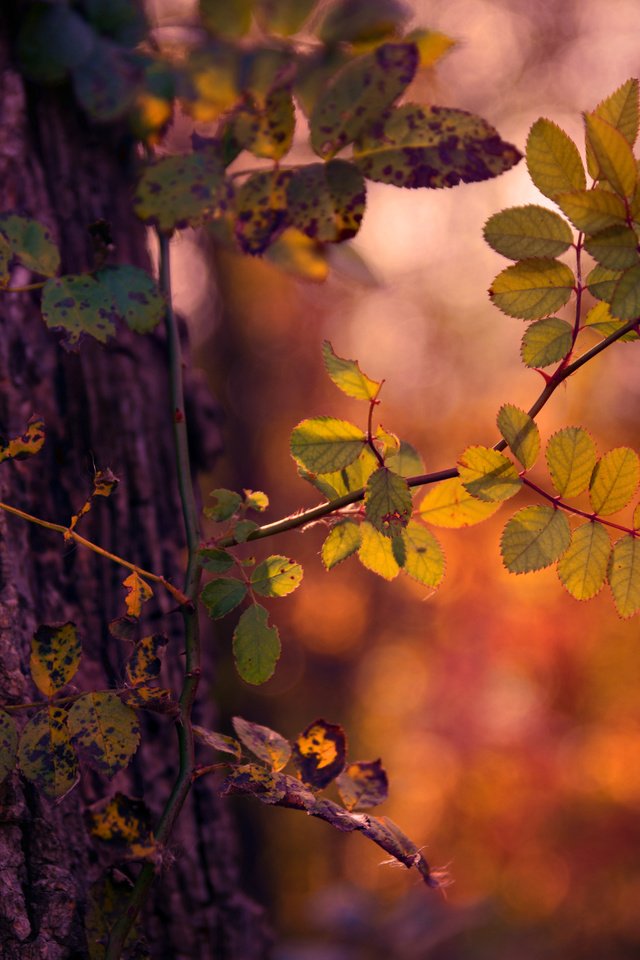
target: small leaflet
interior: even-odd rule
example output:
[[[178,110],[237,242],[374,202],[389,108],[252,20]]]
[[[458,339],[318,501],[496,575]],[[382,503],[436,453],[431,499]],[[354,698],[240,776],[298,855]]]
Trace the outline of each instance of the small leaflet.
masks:
[[[411,493],[406,480],[384,467],[380,467],[371,475],[367,484],[365,499],[365,514],[369,523],[386,536],[392,536],[394,532],[407,525],[412,514],[412,500]]]
[[[291,172],[274,169],[256,173],[248,177],[236,191],[235,202],[235,233],[241,248],[244,252],[255,255],[263,253],[282,233],[289,224],[289,216],[287,200],[287,186],[291,178]]]
[[[638,80],[631,78],[624,83],[605,99],[593,110],[591,115],[599,117],[608,123],[621,133],[632,148],[637,138],[639,123]]]
[[[234,491],[220,488],[212,491],[210,496],[216,499],[213,505],[204,509],[205,516],[209,519],[220,522],[231,518],[238,510],[242,502],[242,497]]]
[[[166,156],[147,165],[138,184],[135,196],[135,212],[143,222],[157,227],[161,232],[169,234],[175,229],[198,225],[213,214],[216,209],[225,203],[224,170],[221,161],[212,147],[189,154]]]
[[[161,634],[154,634],[143,637],[137,641],[131,654],[126,664],[125,669],[127,683],[134,687],[149,683],[159,676],[161,669],[161,652],[168,642],[168,637]]]
[[[587,237],[584,245],[587,252],[601,265],[614,270],[624,270],[638,264],[639,257],[637,248],[638,239],[634,231],[627,226],[616,225],[605,229]]]
[[[292,225],[314,240],[322,242],[335,243],[351,239],[358,233],[364,213],[366,200],[366,186],[361,173],[352,163],[337,159],[322,163],[309,164],[294,170],[287,185],[286,198],[288,214]]]
[[[522,481],[513,462],[497,450],[478,445],[469,447],[462,454],[458,462],[459,477],[468,493],[482,501],[502,501],[510,498],[520,491]]]
[[[6,442],[0,442],[0,462],[9,459],[23,459],[39,452],[45,442],[45,427],[44,420],[38,416],[32,416],[28,422],[27,428],[23,434]]]
[[[402,532],[402,540],[404,544],[404,557],[402,565],[403,571],[414,580],[426,586],[437,587],[443,579],[445,570],[445,559],[441,546],[431,532],[422,524],[412,521]]]
[[[310,140],[313,149],[323,160],[327,161],[379,119],[381,113],[393,104],[413,79],[418,63],[418,51],[413,43],[394,43],[381,45],[371,52],[356,58],[336,73],[316,102],[310,120]]]
[[[265,803],[276,804],[283,799],[286,793],[286,779],[285,775],[268,770],[264,766],[256,764],[244,764],[234,767],[224,782],[221,793],[223,796],[233,789],[250,794]]]
[[[529,258],[555,258],[567,250],[573,242],[573,233],[567,222],[556,213],[546,208],[535,205],[509,208],[493,215],[485,224],[483,233],[486,241],[495,251],[510,259],[517,260]]]
[[[0,783],[2,783],[12,771],[16,764],[18,740],[18,733],[16,725],[11,715],[4,710],[0,709]]]
[[[35,219],[20,216],[16,214],[7,213],[0,216],[0,240],[6,240],[8,248],[6,259],[10,260],[14,257],[26,268],[42,276],[51,277],[55,276],[60,266],[60,253],[49,229]]]
[[[250,580],[251,587],[255,592],[264,597],[283,597],[293,592],[301,583],[303,576],[303,570],[301,566],[292,560],[280,555],[272,555],[256,566],[251,575]]]
[[[590,500],[594,511],[597,515],[606,516],[617,512],[627,505],[636,492],[640,478],[640,461],[635,451],[627,447],[619,447],[608,452],[595,464],[589,483]]]
[[[18,763],[21,773],[51,799],[61,798],[71,790],[78,781],[77,758],[71,742],[69,730],[67,724],[68,714],[66,710],[54,705],[49,705],[34,715],[22,729],[18,749]]]
[[[117,487],[119,482],[119,478],[115,476],[109,468],[102,470],[97,470],[94,475],[93,488],[91,493],[83,505],[77,513],[72,516],[69,526],[69,531],[74,530],[80,519],[90,511],[95,497],[100,496],[107,497],[111,495]]]
[[[320,478],[301,471],[301,475],[315,486],[330,500],[356,490],[361,490],[366,484],[370,476],[378,467],[378,461],[368,445],[362,445],[360,453],[353,463],[337,471],[322,475]]]
[[[121,697],[130,707],[143,709],[166,716],[177,717],[180,711],[178,703],[172,699],[172,692],[168,689],[155,686],[142,685],[121,691]]]
[[[557,317],[550,317],[531,323],[523,337],[521,348],[521,356],[525,365],[532,368],[542,368],[564,359],[572,348],[573,340],[573,333],[571,325],[567,322]]]
[[[85,816],[90,833],[96,838],[123,849],[129,857],[144,858],[153,854],[157,848],[152,827],[152,813],[142,799],[129,797],[119,791],[106,801],[102,801],[87,810]]]
[[[591,234],[615,225],[623,225],[626,221],[626,214],[624,202],[612,192],[597,187],[591,190],[579,190],[565,193],[561,191],[553,198],[563,212],[578,230]]]
[[[512,452],[526,470],[532,469],[537,459],[540,449],[540,435],[537,425],[526,412],[511,404],[504,404],[500,409],[497,418],[497,426]]]
[[[217,751],[233,755],[239,761],[242,756],[242,751],[240,743],[233,737],[220,733],[211,731],[194,724],[192,727],[195,739]]]
[[[110,290],[91,275],[67,275],[48,280],[43,289],[41,309],[44,321],[49,328],[62,330],[63,336],[63,346],[67,349],[73,349],[84,335],[92,336],[102,344],[117,332],[115,324],[118,316]]]
[[[153,595],[153,591],[149,584],[134,571],[123,581],[123,585],[127,591],[125,601],[128,615],[138,618],[141,614],[142,605],[150,599]]]
[[[569,299],[576,283],[574,275],[570,268],[559,261],[548,258],[535,258],[521,261],[503,270],[494,280],[489,292],[492,302],[503,312],[509,316],[526,320],[534,320],[550,315],[564,305]]]
[[[589,521],[578,526],[573,532],[570,546],[558,562],[557,571],[559,578],[569,593],[577,600],[588,600],[595,596],[606,582],[608,565],[611,549],[610,537],[601,523]]]
[[[361,543],[358,549],[358,558],[365,568],[389,581],[393,580],[398,575],[400,568],[394,553],[394,540],[386,536],[365,520],[360,524],[361,538]]]
[[[346,421],[327,416],[304,420],[296,426],[292,432],[290,443],[291,455],[301,467],[315,474],[329,474],[348,466],[358,457],[366,441],[365,435],[361,429]]]
[[[61,624],[41,625],[33,636],[31,643],[30,670],[34,683],[45,696],[51,697],[69,683],[76,674],[81,656],[81,645],[75,624],[69,621]]]
[[[571,533],[568,521],[564,513],[560,510],[550,506],[527,506],[517,512],[506,525],[502,535],[500,548],[505,567],[512,573],[521,574],[545,568],[560,558],[568,547],[571,539]]]
[[[442,528],[459,529],[480,523],[492,516],[500,509],[501,503],[478,500],[468,492],[459,476],[438,483],[429,490],[419,505],[419,515],[425,522]]]
[[[111,778],[121,769],[127,766],[139,746],[140,734],[136,713],[113,692],[98,692],[84,695],[74,702],[69,710],[68,723],[71,736],[80,759],[103,775]]]
[[[259,512],[263,512],[269,507],[269,499],[267,495],[261,491],[255,491],[244,488],[243,492],[245,500],[245,508]]]
[[[640,539],[626,534],[615,543],[611,554],[608,572],[608,578],[616,608],[620,616],[624,619],[631,617],[640,609]]]
[[[352,521],[347,520],[337,524],[333,527],[323,543],[321,553],[322,561],[326,569],[329,570],[356,552],[360,546],[362,537],[359,525]]]
[[[281,646],[277,628],[270,626],[267,610],[259,604],[252,604],[241,615],[233,635],[233,649],[237,670],[242,679],[249,683],[258,685],[267,681],[274,673],[276,664],[280,656]]]
[[[310,724],[294,741],[292,758],[298,775],[304,784],[317,789],[324,788],[341,773],[345,766],[346,756],[346,738],[342,727],[331,724],[321,718]]]
[[[595,443],[584,429],[576,427],[568,427],[560,430],[549,439],[546,449],[546,459],[554,487],[560,496],[568,498],[575,497],[587,489],[597,457]]]
[[[422,474],[425,470],[425,466],[424,461],[421,455],[411,444],[406,441],[402,440],[396,453],[389,455],[386,462],[387,466],[397,474],[406,478]]]
[[[239,605],[247,594],[247,587],[244,582],[236,578],[219,577],[206,584],[200,593],[200,598],[206,609],[209,616],[213,619],[218,619],[225,616]]]
[[[234,566],[236,562],[235,558],[225,550],[217,548],[203,548],[198,551],[197,556],[198,562],[201,567],[206,570],[213,573],[222,573],[226,572]]]
[[[361,371],[358,361],[347,359],[337,356],[330,342],[325,340],[322,345],[322,352],[324,364],[329,377],[338,388],[349,397],[370,401],[377,397],[382,382],[374,381]]]
[[[239,717],[233,717],[232,722],[235,732],[243,744],[256,756],[268,764],[274,772],[278,772],[284,768],[290,759],[292,751],[289,741],[272,729],[243,719]]]
[[[132,331],[143,334],[153,330],[164,318],[166,311],[166,303],[155,282],[145,270],[131,265],[107,266],[96,273],[95,277],[101,285],[109,291],[118,314]]]
[[[611,301],[614,295],[618,282],[622,275],[621,271],[615,271],[604,267],[598,264],[588,275],[586,279],[587,288],[594,298],[603,301]]]
[[[237,543],[246,542],[254,531],[258,529],[259,524],[251,520],[245,519],[237,522],[232,528],[231,532]]]
[[[543,194],[551,199],[555,199],[557,194],[568,191],[586,189],[586,176],[577,146],[561,128],[551,121],[541,118],[533,124],[528,136],[526,150],[526,159],[528,171],[533,182]]]
[[[295,128],[295,110],[292,96],[291,83],[278,82],[264,97],[254,96],[254,104],[246,103],[236,116],[235,132],[244,147],[257,157],[278,161],[288,153],[292,145]]]
[[[597,331],[604,339],[621,328],[627,322],[612,317],[610,311],[608,303],[601,301],[591,308],[584,319],[584,326]],[[634,330],[630,330],[621,337],[618,342],[627,342],[638,339],[638,333]]]
[[[341,798],[347,810],[365,810],[370,809],[384,802],[388,796],[388,778],[385,770],[382,766],[380,759],[373,761],[361,761],[349,764],[337,778],[336,783]]]
[[[353,160],[367,179],[405,188],[447,188],[462,183],[483,181],[499,175],[517,164],[521,158],[520,152],[512,145],[503,141],[495,129],[480,117],[465,111],[440,106],[424,107],[412,103],[389,111],[370,128],[365,131],[354,144]]]
[[[640,262],[625,271],[619,279],[615,287],[610,303],[610,311],[613,317],[626,321],[631,320],[640,316]]]
[[[638,178],[636,164],[631,147],[622,134],[598,115],[586,113],[585,118],[587,142],[598,166],[598,179],[604,177],[618,195],[622,198],[632,199]]]

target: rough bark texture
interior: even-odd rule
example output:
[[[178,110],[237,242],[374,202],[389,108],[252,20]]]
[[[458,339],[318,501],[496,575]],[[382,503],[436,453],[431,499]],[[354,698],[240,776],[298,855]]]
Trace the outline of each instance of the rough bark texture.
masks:
[[[99,503],[82,522],[81,533],[144,567],[180,581],[179,564],[183,540],[172,453],[163,333],[141,338],[124,331],[106,348],[87,342],[77,354],[66,354],[40,319],[38,292],[0,297],[0,432],[9,437],[20,434],[32,413],[43,415],[47,428],[46,446],[36,458],[1,464],[0,498],[42,517],[66,524],[90,490],[93,467],[110,467],[123,481],[115,496]],[[157,815],[170,789],[176,766],[175,734],[170,720],[150,715],[143,720],[143,745],[132,768],[111,784],[89,774],[59,805],[51,804],[15,774],[0,787],[0,959],[5,960],[57,960],[88,957],[84,925],[88,885],[102,874],[105,861],[85,832],[82,815],[85,804],[119,789],[142,795]],[[0,10],[0,207],[36,216],[50,227],[63,249],[63,272],[77,273],[91,265],[87,225],[102,217],[111,223],[116,247],[115,262],[149,266],[143,229],[130,212],[134,156],[122,132],[92,125],[75,107],[68,90],[28,89],[12,63],[10,28]],[[37,696],[28,676],[29,641],[37,624],[73,619],[84,641],[85,657],[78,686],[103,688],[120,680],[127,645],[108,636],[107,622],[124,613],[122,579],[126,572],[85,550],[65,545],[60,537],[0,512],[0,702],[14,703]],[[151,957],[250,960],[266,956],[266,935],[261,911],[239,890],[236,846],[226,810],[205,779],[199,782],[164,860],[144,922]],[[209,466],[219,446],[216,409],[196,380],[191,378],[189,409],[200,466]],[[158,590],[147,627],[171,634],[163,682],[179,690],[181,660],[180,617],[173,613],[171,599]],[[215,721],[204,677],[198,721],[206,725]],[[29,282],[29,274],[18,268],[12,283]]]

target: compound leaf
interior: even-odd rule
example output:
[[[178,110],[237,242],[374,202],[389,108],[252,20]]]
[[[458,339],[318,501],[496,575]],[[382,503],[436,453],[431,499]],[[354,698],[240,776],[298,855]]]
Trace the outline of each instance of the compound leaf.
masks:
[[[330,417],[320,417],[304,420],[293,429],[290,444],[291,454],[298,464],[306,470],[316,474],[327,474],[339,471],[353,463],[361,452],[366,439],[365,434],[356,426],[346,421]]]
[[[529,320],[542,318],[554,312],[568,301],[575,286],[575,277],[569,267],[554,259],[536,258],[521,261],[503,270],[494,280],[489,292],[491,299],[496,306],[509,316]]]
[[[28,269],[38,274],[48,277],[53,277],[58,271],[60,264],[60,255],[58,247],[54,241],[48,228],[35,219],[8,213],[0,216],[0,238],[5,238],[9,247],[7,255],[8,259],[14,257]]]
[[[484,239],[497,252],[513,260],[529,258],[554,258],[568,249],[574,240],[571,229],[564,219],[554,212],[543,207],[535,205],[509,208],[493,215],[484,225]]]
[[[350,556],[359,549],[362,537],[360,528],[358,524],[348,520],[337,524],[333,527],[323,543],[321,554],[324,566],[329,570]]]
[[[293,745],[292,759],[299,776],[303,783],[317,789],[324,788],[341,773],[345,766],[346,756],[346,739],[343,729],[338,725],[331,724],[321,718],[310,724],[296,739]]]
[[[570,351],[573,341],[573,333],[571,325],[567,322],[557,317],[549,317],[532,323],[524,334],[521,347],[521,354],[523,361],[528,367],[543,368],[555,362],[562,360]]]
[[[345,394],[356,399],[371,400],[377,396],[381,386],[380,382],[372,380],[362,372],[357,361],[338,357],[335,353],[330,342],[325,340],[322,346],[323,361],[328,374],[333,383]]]
[[[587,141],[598,167],[598,179],[604,177],[620,197],[629,199],[633,196],[638,178],[636,164],[630,144],[617,129],[599,116],[586,113],[585,120]]]
[[[501,407],[497,417],[497,425],[502,435],[508,444],[511,450],[526,470],[531,469],[537,460],[540,448],[540,434],[537,426],[528,414],[512,404],[506,404]]]
[[[407,525],[411,516],[412,508],[412,502],[411,493],[406,480],[384,467],[379,467],[370,477],[367,484],[365,499],[365,514],[368,521],[378,530],[388,536],[392,536],[394,532]]]
[[[609,563],[608,578],[616,608],[620,616],[625,619],[635,614],[640,608],[640,540],[630,535],[625,535],[614,544]]]
[[[538,189],[546,196],[556,200],[556,195],[563,192],[577,190],[584,190],[586,186],[586,176],[577,146],[561,128],[551,121],[541,118],[533,124],[528,136],[526,150],[526,161],[530,177]]]
[[[59,706],[49,705],[30,719],[22,730],[18,748],[18,764],[22,774],[48,796],[54,799],[61,798],[72,789],[78,779],[77,758],[71,742],[69,730],[67,724],[68,712]]]
[[[500,509],[501,503],[479,500],[467,491],[459,476],[441,482],[433,487],[425,496],[419,505],[419,515],[426,522],[442,528],[457,529],[475,525],[494,515]]]
[[[279,555],[272,555],[257,565],[253,571],[250,578],[251,587],[255,592],[264,597],[283,597],[293,592],[301,583],[303,576],[303,569],[301,565],[286,557]]]
[[[233,649],[238,672],[242,679],[251,684],[262,684],[272,676],[280,654],[281,646],[277,628],[269,625],[267,610],[259,604],[253,604],[242,613],[233,635]]]
[[[235,731],[241,742],[256,756],[268,764],[274,772],[278,772],[284,768],[290,759],[292,751],[289,741],[272,729],[243,719],[239,717],[232,717],[232,723]]]
[[[291,175],[287,188],[287,200],[288,214],[292,224],[312,239],[322,242],[339,242],[352,238],[359,230],[365,208],[366,192],[364,180],[356,166],[344,160],[332,160],[327,163],[316,163],[297,168]]]
[[[349,764],[337,778],[336,783],[341,798],[347,810],[364,810],[373,808],[386,800],[388,796],[388,780],[386,772],[379,759],[375,761],[361,761]]]
[[[217,619],[223,617],[238,606],[247,595],[247,587],[244,582],[236,578],[219,577],[207,583],[201,591],[200,598],[207,610],[208,615],[213,619]]]
[[[502,501],[510,498],[518,492],[522,485],[522,481],[513,462],[500,452],[483,446],[478,445],[467,448],[458,461],[459,476],[467,492],[483,501]]]
[[[589,521],[576,528],[573,532],[570,545],[558,563],[557,570],[559,578],[567,590],[576,600],[589,600],[598,593],[606,580],[609,557],[611,552],[611,543],[605,528],[597,522]]]
[[[18,739],[18,733],[15,722],[9,713],[0,708],[0,784],[4,781],[14,768],[16,763]]]
[[[393,580],[398,574],[400,568],[393,550],[394,543],[393,539],[384,535],[365,520],[360,526],[361,536],[361,543],[358,549],[358,557],[363,566],[373,572],[387,580]]]
[[[82,696],[71,705],[68,720],[69,730],[80,759],[86,762],[100,773],[111,778],[120,770],[127,766],[138,747],[140,735],[136,713],[113,692],[93,692]]]
[[[536,505],[525,507],[520,510],[509,520],[504,529],[501,540],[501,554],[506,568],[513,573],[520,574],[545,568],[560,558],[569,545],[571,538],[571,532],[565,513],[553,507]]]
[[[77,671],[81,655],[81,646],[75,625],[72,621],[60,624],[40,625],[31,640],[30,671],[34,682],[40,691],[48,697],[52,696],[69,683]]]
[[[412,521],[407,526],[402,532],[402,539],[404,543],[404,561],[402,565],[403,571],[413,579],[422,584],[432,587],[438,586],[443,578],[445,570],[445,559],[441,546],[431,532],[422,524]]]
[[[595,465],[589,482],[591,504],[596,514],[606,516],[617,512],[629,503],[637,488],[640,477],[640,462],[635,451],[627,447],[620,447],[607,452]]]
[[[560,430],[549,439],[546,450],[546,459],[554,486],[560,496],[573,498],[587,489],[597,457],[594,441],[584,429],[576,427],[568,427]]]

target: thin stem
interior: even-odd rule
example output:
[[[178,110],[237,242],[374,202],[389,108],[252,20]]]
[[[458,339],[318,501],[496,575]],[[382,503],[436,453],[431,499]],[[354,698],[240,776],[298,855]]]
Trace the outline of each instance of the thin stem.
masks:
[[[556,507],[565,511],[584,518],[590,521],[599,523],[605,525],[636,537],[638,536],[638,531],[625,526],[603,518],[594,512],[589,513],[567,503],[560,498],[550,493],[531,480],[524,476],[521,476],[523,484],[533,490],[539,495],[550,502]]]
[[[179,772],[156,829],[156,839],[161,846],[166,843],[191,788],[196,765],[191,713],[197,692],[200,674],[200,645],[198,608],[196,603],[202,572],[196,557],[200,539],[198,511],[190,465],[183,385],[183,363],[179,332],[172,304],[170,264],[170,238],[158,232],[160,251],[159,280],[167,305],[165,317],[173,426],[178,482],[188,553],[184,592],[190,603],[182,607],[185,647],[185,675],[179,701],[179,715],[177,719],[177,731],[179,754]],[[156,875],[155,865],[146,861],[138,875],[125,910],[116,921],[111,932],[104,960],[119,960],[129,932],[148,895]]]
[[[17,287],[0,287],[0,293],[18,293],[27,292],[43,288],[47,281],[41,281]]]
[[[68,527],[39,518],[6,503],[0,501],[0,509],[36,525],[53,531],[62,534],[67,540],[71,539],[78,544],[117,564],[136,573],[145,580],[161,584],[181,605],[190,604],[190,599],[181,591],[162,576],[146,570],[84,538],[74,530]]]

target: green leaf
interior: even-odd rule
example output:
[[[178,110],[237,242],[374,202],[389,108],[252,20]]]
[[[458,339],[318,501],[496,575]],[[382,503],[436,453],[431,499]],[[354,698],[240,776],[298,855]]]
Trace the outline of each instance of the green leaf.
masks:
[[[224,200],[224,169],[221,159],[212,147],[184,155],[166,156],[151,163],[145,168],[136,190],[134,210],[140,219],[166,233],[189,226],[197,226],[210,216]]]
[[[493,215],[486,223],[483,231],[486,242],[497,252],[513,260],[532,258],[553,258],[567,250],[573,241],[573,235],[570,227],[562,217],[546,208],[535,205],[509,208]]]
[[[365,183],[359,171],[354,165],[343,160],[332,160],[327,163],[316,163],[297,168],[292,174],[287,187],[287,201],[289,218],[292,224],[314,240],[325,242],[339,242],[352,238],[358,232],[364,212],[366,199]]]
[[[61,329],[63,333],[63,346],[70,350],[78,343],[83,335],[90,335],[102,343],[106,343],[109,337],[115,334],[117,314],[111,293],[108,288],[89,275],[69,275],[48,280],[43,288],[42,303],[42,315],[47,327]]]
[[[215,521],[220,522],[230,519],[236,512],[242,504],[242,497],[234,491],[223,488],[216,488],[209,494],[216,499],[213,506],[205,508],[203,512],[207,518]]]
[[[633,197],[638,178],[636,164],[631,147],[623,135],[610,124],[597,115],[586,113],[585,119],[587,143],[593,152],[599,168],[598,180],[604,177],[620,197],[629,199]]]
[[[263,29],[267,32],[278,35],[288,36],[297,32],[302,26],[316,5],[317,0],[256,0],[256,16]]]
[[[168,643],[168,637],[161,634],[155,634],[142,637],[135,644],[132,652],[126,664],[125,671],[128,684],[135,687],[144,684],[148,684],[159,677],[161,669],[161,656],[163,647]]]
[[[626,321],[611,317],[608,303],[601,301],[589,310],[584,320],[584,326],[589,328],[595,330],[605,338],[625,325]],[[618,342],[626,342],[638,339],[638,334],[635,330],[631,330],[623,335]]]
[[[59,3],[49,4],[42,3],[30,5],[22,14],[17,41],[17,54],[21,72],[29,79],[41,84],[53,84],[64,80],[70,70],[76,67],[91,56],[97,39],[96,33],[82,16],[65,4]]]
[[[565,264],[553,259],[537,258],[521,261],[503,270],[494,280],[489,292],[491,299],[495,305],[507,315],[527,320],[537,319],[550,315],[568,301],[576,283],[573,272]]]
[[[7,254],[7,259],[14,257],[28,269],[43,276],[52,277],[57,273],[60,265],[60,255],[58,247],[54,241],[48,228],[36,220],[14,214],[5,214],[0,217],[0,239],[5,238],[9,246]]]
[[[273,674],[280,655],[281,646],[277,628],[269,626],[267,609],[258,604],[254,604],[242,613],[233,635],[233,648],[237,669],[241,678],[251,684],[261,684],[267,681]]]
[[[194,724],[193,728],[194,737],[200,742],[219,752],[227,753],[232,755],[239,761],[242,756],[241,744],[234,737],[211,731]]]
[[[589,521],[575,528],[572,535],[571,544],[560,560],[557,568],[558,576],[567,590],[576,600],[589,600],[598,593],[606,581],[611,545],[608,534],[603,526],[597,522]]]
[[[198,551],[197,558],[199,565],[204,569],[214,573],[223,573],[228,571],[236,562],[234,557],[225,550],[217,548],[203,548]]]
[[[53,704],[36,713],[27,723],[22,730],[18,748],[18,765],[24,777],[35,784],[40,790],[53,799],[61,798],[72,789],[78,780],[77,761],[76,754],[71,743],[69,730],[67,724],[68,714],[66,710]]]
[[[610,311],[613,317],[626,321],[640,317],[640,262],[623,272],[616,285],[610,303]]]
[[[381,382],[373,381],[362,372],[357,361],[338,357],[335,353],[330,342],[325,340],[322,345],[322,354],[325,367],[330,378],[337,387],[348,396],[369,401],[376,397],[381,387]]]
[[[330,417],[320,417],[304,420],[294,428],[291,436],[290,447],[292,456],[300,466],[313,473],[326,474],[338,471],[352,463],[358,457],[366,440],[364,433],[356,426],[346,421]]]
[[[612,94],[606,98],[592,111],[592,115],[599,117],[614,127],[621,133],[630,146],[633,146],[637,138],[639,125],[638,79],[629,79],[624,83]]]
[[[595,189],[569,192],[562,192],[557,194],[554,199],[564,213],[577,229],[589,234],[595,233],[612,226],[626,224],[626,213],[623,201],[613,193],[597,186]]]
[[[378,530],[390,537],[396,530],[407,525],[411,516],[412,508],[412,499],[410,490],[405,479],[394,473],[385,467],[380,467],[370,477],[367,485],[365,497],[365,514],[368,521]]]
[[[292,759],[302,782],[317,789],[323,789],[344,769],[346,758],[346,739],[343,729],[322,719],[318,719],[310,724],[296,739],[293,745]]]
[[[461,456],[458,462],[458,468],[460,479],[468,493],[482,501],[501,501],[511,498],[521,489],[522,481],[513,462],[501,453],[493,449],[478,445],[468,447]]]
[[[422,500],[419,507],[419,515],[426,522],[442,528],[458,529],[475,525],[494,515],[500,508],[501,502],[488,502],[479,500],[467,492],[459,476],[444,481],[432,487]]]
[[[337,524],[331,529],[322,546],[321,556],[324,565],[328,571],[350,556],[359,549],[362,537],[360,528],[358,524],[347,520]]]
[[[250,581],[252,589],[262,597],[283,597],[293,592],[301,583],[303,576],[303,567],[287,557],[273,554],[256,566],[251,575]]]
[[[84,695],[74,702],[69,711],[68,725],[74,745],[81,760],[110,779],[120,770],[127,766],[139,746],[140,734],[136,713],[113,692],[97,692]]]
[[[363,566],[373,572],[387,580],[392,580],[398,575],[400,568],[394,553],[392,538],[386,536],[365,520],[360,526],[361,542],[358,552],[358,557]]]
[[[546,449],[546,459],[554,486],[560,496],[568,498],[575,497],[587,489],[597,457],[595,444],[589,434],[580,427],[566,427],[557,432],[549,439]]]
[[[142,334],[152,331],[165,316],[166,304],[155,282],[145,270],[129,265],[120,265],[104,268],[96,273],[95,277],[102,286],[107,289],[118,314],[133,331]]]
[[[316,102],[310,120],[310,137],[313,150],[323,159],[329,159],[367,130],[380,116],[404,91],[414,76],[418,62],[418,52],[414,44],[393,44],[382,45],[345,65],[335,76]]]
[[[336,779],[336,784],[343,803],[348,810],[364,810],[373,808],[386,800],[388,796],[388,778],[380,760],[367,762],[363,761],[349,764]]]
[[[460,110],[436,106],[428,108],[412,104],[407,104],[388,112],[355,142],[353,160],[367,179],[407,188],[437,188],[454,186],[461,182],[476,182],[492,178],[511,168],[521,159],[521,155],[515,147],[501,140],[496,130],[480,117]]]
[[[627,447],[618,447],[605,454],[596,464],[593,470],[589,486],[591,503],[595,514],[606,516],[617,512],[627,505],[636,491],[640,477],[640,461],[635,451]]]
[[[553,507],[536,505],[525,507],[517,512],[505,526],[501,540],[501,554],[506,568],[513,573],[520,574],[545,568],[560,558],[570,544],[571,532],[565,513]]]
[[[239,37],[244,35],[250,28],[253,0],[234,0],[230,2],[218,0],[199,0],[198,4],[200,19],[206,30],[215,35],[220,35],[230,37]]]
[[[243,719],[239,717],[232,717],[232,723],[235,731],[244,746],[248,748],[254,755],[268,764],[274,772],[278,772],[284,768],[290,759],[292,751],[289,741],[272,729]]]
[[[363,446],[360,454],[354,462],[341,470],[325,474],[320,477],[312,477],[308,475],[304,478],[309,480],[330,500],[342,496],[347,493],[362,489],[366,484],[370,476],[378,467],[378,461],[369,446]]]
[[[413,579],[422,584],[432,587],[438,586],[444,577],[445,567],[445,559],[440,544],[430,531],[422,524],[411,521],[402,532],[402,538],[405,549],[404,561],[402,565],[403,571]]]
[[[573,331],[571,325],[558,317],[549,317],[535,322],[530,325],[524,335],[521,347],[521,355],[525,365],[535,368],[543,368],[564,358],[571,349],[573,341]]]
[[[634,231],[626,226],[613,226],[586,238],[584,246],[588,253],[603,266],[616,270],[623,270],[638,264],[638,239]]]
[[[0,441],[0,463],[8,459],[15,459],[20,460],[39,452],[45,441],[45,424],[41,417],[34,415],[30,419],[23,434],[6,442]]]
[[[612,270],[599,265],[597,265],[589,274],[586,279],[587,288],[594,298],[609,302],[613,298],[616,287],[621,276],[621,272]]]
[[[540,437],[538,427],[528,414],[512,404],[506,404],[501,407],[497,417],[498,428],[515,456],[526,470],[531,469],[537,460],[540,448]]]
[[[125,115],[132,107],[139,94],[143,78],[143,72],[141,62],[134,54],[108,39],[99,37],[92,51],[91,56],[73,69],[73,84],[76,100],[93,119],[102,122],[111,122]]]
[[[41,625],[33,636],[31,642],[30,671],[34,682],[40,691],[48,697],[52,696],[70,682],[77,672],[81,656],[81,646],[75,625],[71,621],[61,624]]]
[[[411,14],[410,8],[397,0],[338,0],[329,9],[318,30],[318,36],[325,44],[333,44],[342,42],[363,43],[376,41],[399,32]]]
[[[16,764],[18,737],[18,732],[14,721],[10,714],[0,708],[0,783],[2,783],[13,770]]]
[[[231,532],[238,543],[246,542],[254,531],[258,529],[259,524],[251,520],[245,519],[243,520],[239,520],[233,527]]]
[[[221,618],[238,606],[246,596],[247,588],[246,584],[236,578],[226,578],[222,577],[211,581],[205,585],[200,594],[200,598],[207,610],[208,615],[213,619]]]
[[[609,563],[608,578],[616,608],[620,616],[625,619],[635,614],[640,608],[640,540],[630,535],[625,535],[614,544]]]
[[[546,196],[556,200],[556,195],[567,191],[584,190],[586,186],[586,177],[578,149],[569,136],[556,124],[544,118],[541,118],[533,124],[528,136],[526,150],[526,161],[530,177],[538,189]]]
[[[418,451],[409,443],[405,441],[401,441],[397,452],[389,454],[386,458],[386,465],[395,473],[406,478],[419,475],[424,473],[425,467],[422,457]]]

